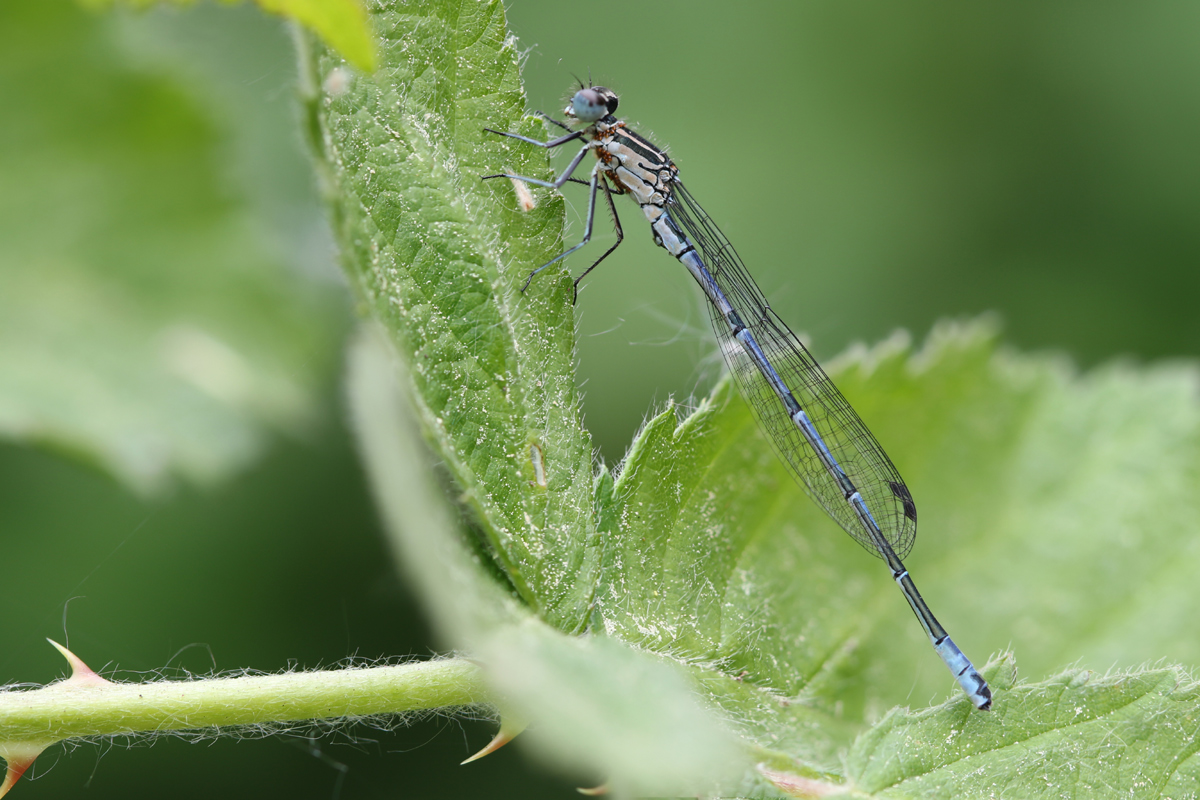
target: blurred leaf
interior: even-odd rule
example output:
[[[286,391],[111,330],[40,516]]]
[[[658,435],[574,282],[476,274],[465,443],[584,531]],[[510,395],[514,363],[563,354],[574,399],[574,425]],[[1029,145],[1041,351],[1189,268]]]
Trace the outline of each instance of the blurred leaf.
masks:
[[[373,36],[368,26],[366,13],[360,0],[253,0],[263,10],[297,22],[319,35],[332,47],[338,50],[351,64],[362,70],[373,71],[377,65],[377,57],[373,44]],[[141,8],[164,4],[194,6],[197,0],[78,0],[82,5],[94,9],[110,8],[118,4]],[[232,5],[239,0],[221,0]]]
[[[211,119],[178,83],[134,70],[115,42],[110,21],[85,14],[70,2],[5,4],[0,10],[0,94],[5,98],[6,120],[0,132],[0,432],[9,437],[55,446],[92,461],[142,492],[162,488],[174,475],[203,483],[219,479],[253,459],[265,443],[266,426],[296,433],[313,420],[316,382],[329,364],[339,321],[338,307],[311,283],[283,267],[270,255],[244,205],[220,179],[223,140]]]
[[[1144,770],[1156,787],[1191,749],[1198,700],[1180,670],[1136,671],[1099,679],[1080,671],[1018,686],[1011,656],[986,668],[997,695],[993,713],[974,712],[937,659],[885,571],[808,500],[766,444],[741,400],[724,383],[690,415],[671,407],[645,425],[618,476],[593,472],[572,379],[570,284],[562,272],[548,272],[523,295],[518,290],[528,271],[561,251],[561,199],[541,191],[537,209],[521,216],[507,183],[477,180],[502,168],[537,177],[549,174],[542,150],[481,135],[482,126],[542,136],[541,125],[522,117],[515,47],[504,35],[501,5],[431,1],[377,12],[388,78],[352,76],[316,44],[308,65],[310,118],[346,266],[370,314],[385,329],[396,372],[484,541],[471,556],[469,536],[450,558],[420,541],[453,533],[405,515],[413,497],[399,466],[381,467],[388,444],[386,415],[359,406],[356,423],[394,539],[455,643],[470,647],[490,668],[495,685],[534,720],[541,752],[563,764],[600,769],[634,791],[689,787],[692,777],[759,796],[774,791],[711,732],[718,721],[777,787],[812,793],[846,789],[985,796],[1011,784],[1057,795],[1073,760],[1086,758],[1093,797],[1124,793]],[[1193,544],[1198,414],[1195,367],[1101,370],[1081,379],[1059,360],[998,354],[989,326],[943,327],[918,354],[902,336],[831,365],[830,372],[900,465],[921,508],[922,538],[909,564],[932,606],[969,654],[1028,641],[1034,675],[1097,654],[1132,664],[1164,655],[1194,660],[1178,601],[1200,552]],[[1030,774],[1029,749],[1046,742],[1064,768],[1039,785]],[[920,705],[946,694],[944,705],[921,712],[885,711],[906,699]],[[659,756],[666,767],[652,777],[645,766]],[[710,769],[686,766],[692,749]],[[1158,720],[1178,735],[1157,735]]]

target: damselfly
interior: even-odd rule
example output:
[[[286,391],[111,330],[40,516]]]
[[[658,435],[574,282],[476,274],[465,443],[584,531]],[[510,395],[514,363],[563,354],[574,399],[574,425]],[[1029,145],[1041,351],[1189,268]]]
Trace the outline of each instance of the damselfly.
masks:
[[[983,711],[991,707],[991,692],[982,676],[946,633],[922,598],[902,562],[915,541],[917,515],[914,501],[902,478],[876,439],[802,343],[772,310],[730,243],[678,179],[678,169],[665,152],[637,134],[614,116],[619,101],[615,93],[604,87],[579,88],[563,113],[583,127],[575,131],[566,123],[542,116],[569,133],[546,142],[507,132],[487,131],[549,149],[580,139],[585,143],[556,181],[546,181],[512,174],[488,175],[556,189],[570,182],[585,183],[590,189],[585,231],[580,243],[530,273],[522,292],[538,273],[584,246],[592,236],[598,192],[602,189],[614,221],[618,241],[575,280],[575,285],[620,245],[623,235],[612,194],[628,194],[636,201],[651,224],[655,241],[685,266],[708,298],[711,320],[723,354],[742,393],[774,447],[812,497],[865,549],[884,560],[934,647],[974,705]],[[571,177],[590,151],[598,160],[587,182]]]

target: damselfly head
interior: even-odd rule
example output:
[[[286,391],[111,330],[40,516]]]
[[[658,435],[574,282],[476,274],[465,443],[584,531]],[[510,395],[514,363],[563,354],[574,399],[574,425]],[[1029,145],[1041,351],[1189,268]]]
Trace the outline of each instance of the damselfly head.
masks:
[[[578,121],[590,123],[595,122],[609,115],[614,114],[618,106],[618,99],[616,94],[608,88],[598,86],[581,89],[575,93],[564,112],[567,117]]]

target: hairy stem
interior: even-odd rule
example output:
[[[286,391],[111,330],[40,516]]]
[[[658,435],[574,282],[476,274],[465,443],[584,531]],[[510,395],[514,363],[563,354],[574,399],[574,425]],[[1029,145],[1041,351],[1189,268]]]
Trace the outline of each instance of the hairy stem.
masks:
[[[19,740],[53,741],[69,738],[349,717],[466,706],[489,701],[479,667],[469,660],[458,658],[399,665],[285,674],[142,683],[100,682],[84,685],[68,680],[35,690],[0,692],[0,742]]]

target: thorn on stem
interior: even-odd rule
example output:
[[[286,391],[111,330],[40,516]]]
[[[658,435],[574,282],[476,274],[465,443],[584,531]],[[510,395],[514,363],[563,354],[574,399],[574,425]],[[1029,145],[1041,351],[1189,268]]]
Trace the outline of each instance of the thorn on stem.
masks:
[[[53,741],[28,741],[0,741],[0,757],[7,763],[4,779],[0,786],[0,798],[4,797],[38,757]],[[70,677],[52,685],[69,689],[97,688],[111,685],[111,682],[101,677],[76,655],[63,646],[52,640],[47,639],[64,657],[72,669]]]
[[[460,763],[464,765],[490,754],[511,741],[525,729],[526,723],[512,721],[512,716],[502,717],[499,731],[485,747]]]
[[[608,794],[610,790],[609,784],[607,782],[591,788],[577,787],[576,790],[579,794],[587,796],[602,796]]]
[[[4,780],[0,787],[0,798],[4,797],[40,754],[45,746],[13,744],[0,746],[0,757],[4,758],[7,767]]]
[[[70,665],[72,672],[71,676],[63,682],[77,686],[101,686],[110,685],[111,682],[103,678],[71,651],[53,640],[46,640],[61,653]]]

